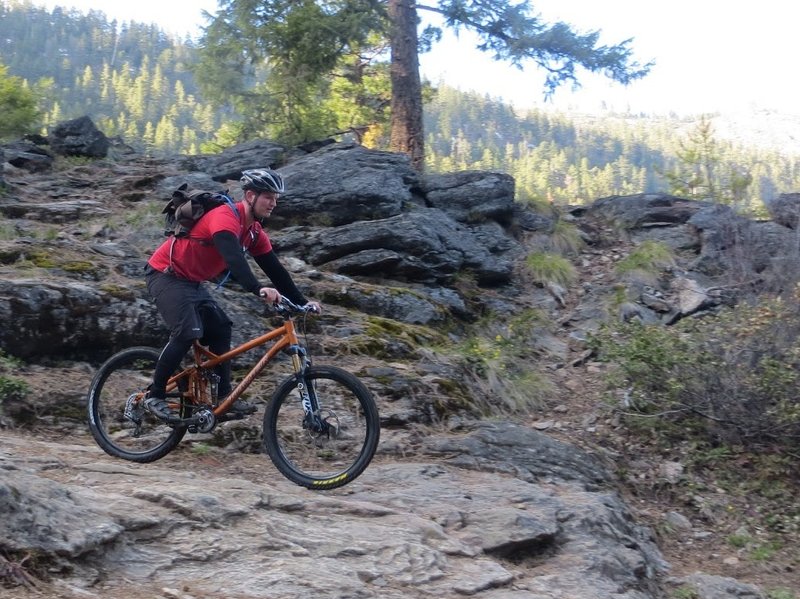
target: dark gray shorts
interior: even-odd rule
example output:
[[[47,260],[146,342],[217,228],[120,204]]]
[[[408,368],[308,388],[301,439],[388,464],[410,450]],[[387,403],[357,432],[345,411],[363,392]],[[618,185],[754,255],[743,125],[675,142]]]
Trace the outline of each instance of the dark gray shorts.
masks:
[[[160,314],[170,330],[170,336],[183,340],[198,339],[204,337],[204,328],[231,327],[232,322],[211,296],[205,284],[181,279],[171,274],[157,271],[148,266],[145,277],[147,288]]]

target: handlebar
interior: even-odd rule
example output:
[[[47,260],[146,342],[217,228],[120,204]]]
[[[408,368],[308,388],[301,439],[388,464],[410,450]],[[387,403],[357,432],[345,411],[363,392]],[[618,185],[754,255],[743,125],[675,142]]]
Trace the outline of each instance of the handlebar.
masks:
[[[303,306],[299,306],[284,296],[281,297],[278,303],[274,304],[275,311],[279,313],[290,314],[299,314],[318,313],[318,311],[313,304],[307,304]]]

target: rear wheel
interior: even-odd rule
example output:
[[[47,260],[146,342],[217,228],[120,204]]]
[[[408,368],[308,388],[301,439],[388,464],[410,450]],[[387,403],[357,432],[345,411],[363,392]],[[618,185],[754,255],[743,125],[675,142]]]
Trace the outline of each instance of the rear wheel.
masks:
[[[160,459],[177,446],[187,431],[186,427],[170,427],[145,410],[143,399],[150,384],[159,353],[155,348],[133,347],[122,351],[109,358],[98,370],[92,381],[88,397],[88,413],[90,430],[98,445],[110,455],[131,461],[145,463]]]
[[[377,407],[369,390],[353,375],[339,368],[328,366],[317,366],[307,369],[303,377],[292,377],[283,382],[275,392],[265,412],[263,429],[265,450],[279,471],[290,480],[298,485],[317,490],[333,489],[347,484],[362,473],[373,457],[379,440],[380,426]],[[304,386],[318,410],[310,420],[303,410],[302,391]]]

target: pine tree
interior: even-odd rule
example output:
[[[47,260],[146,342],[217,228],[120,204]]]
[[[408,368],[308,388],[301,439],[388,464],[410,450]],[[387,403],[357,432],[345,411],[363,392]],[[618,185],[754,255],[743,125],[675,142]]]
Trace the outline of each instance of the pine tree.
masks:
[[[326,91],[331,74],[342,66],[341,59],[366,46],[372,35],[390,42],[391,114],[390,149],[409,154],[412,165],[421,170],[424,161],[423,92],[419,74],[420,36],[427,45],[437,34],[428,29],[418,36],[418,10],[430,10],[443,16],[448,27],[473,29],[481,38],[479,48],[518,66],[531,61],[546,71],[545,89],[548,94],[564,83],[577,82],[576,67],[599,73],[624,84],[646,75],[650,67],[632,61],[629,40],[613,46],[599,46],[599,32],[579,35],[563,22],[551,26],[541,22],[527,2],[514,3],[509,0],[441,0],[430,6],[407,0],[341,0],[335,3],[309,0],[223,0],[202,41],[202,68],[197,71],[207,96],[220,102],[231,94],[237,98],[237,108],[249,112],[252,118],[260,114],[279,114],[286,122],[265,124],[294,139],[301,135],[296,128],[306,126],[296,117],[304,112],[317,117],[311,108]],[[277,82],[269,86],[260,85],[264,76]],[[265,128],[253,122],[257,132]]]
[[[2,117],[0,121],[0,139],[10,136],[25,133],[31,130],[39,117],[34,94],[25,85],[22,79],[8,74],[8,68],[0,62],[0,113]]]

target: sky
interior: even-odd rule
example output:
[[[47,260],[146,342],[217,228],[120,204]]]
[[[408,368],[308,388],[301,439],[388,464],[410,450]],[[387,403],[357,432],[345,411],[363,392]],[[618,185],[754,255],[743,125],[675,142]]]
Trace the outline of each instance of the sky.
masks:
[[[600,42],[611,46],[631,38],[634,57],[639,63],[655,62],[648,76],[625,87],[604,77],[578,70],[581,88],[574,92],[569,85],[560,87],[550,101],[544,101],[543,74],[531,64],[522,71],[495,61],[475,49],[474,39],[465,31],[458,37],[448,32],[433,51],[420,57],[422,75],[435,84],[442,82],[466,91],[475,91],[511,102],[518,107],[601,113],[603,109],[661,114],[745,113],[765,109],[800,115],[800,87],[795,74],[796,17],[794,3],[786,0],[761,0],[757,3],[722,0],[533,0],[534,11],[546,22],[564,21],[580,32],[601,31]],[[195,36],[205,22],[200,11],[216,12],[217,0],[34,0],[34,4],[51,8],[56,5],[72,7],[84,13],[92,8],[120,21],[154,22],[170,33]]]

